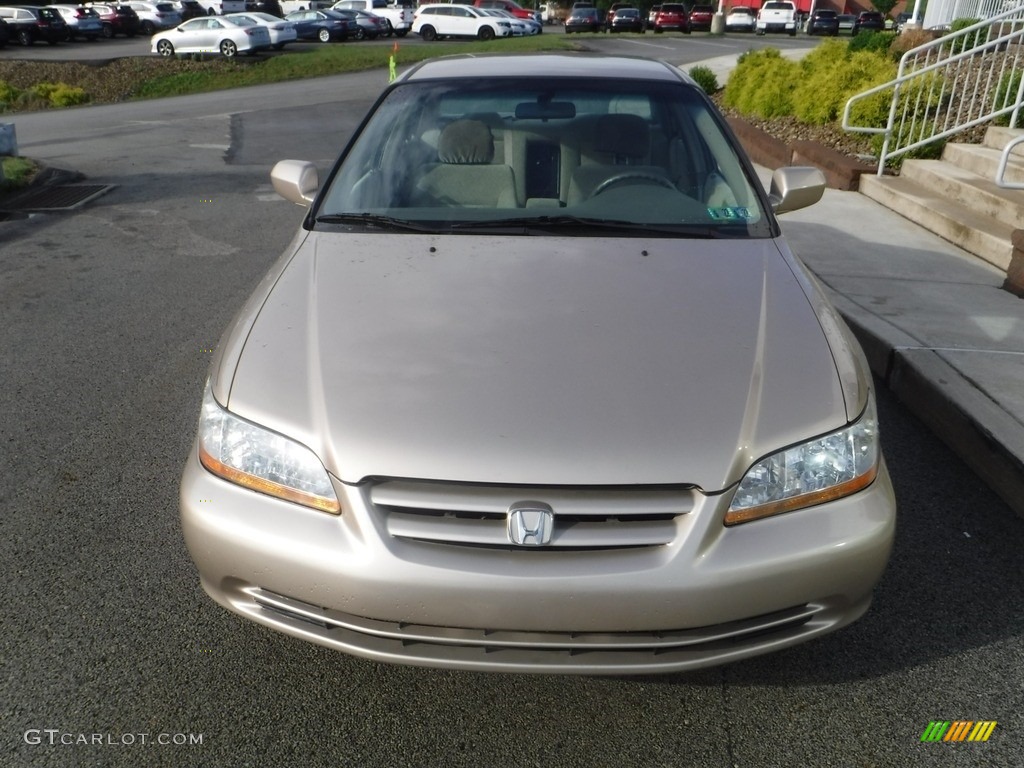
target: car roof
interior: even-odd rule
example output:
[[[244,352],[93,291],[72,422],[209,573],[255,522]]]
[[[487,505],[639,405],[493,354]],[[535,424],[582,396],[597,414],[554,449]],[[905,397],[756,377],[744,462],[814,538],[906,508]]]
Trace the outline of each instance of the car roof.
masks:
[[[436,79],[478,81],[484,78],[515,78],[534,77],[552,79],[635,79],[668,82],[688,82],[681,71],[663,62],[648,59],[619,56],[539,53],[520,55],[498,54],[460,54],[433,59],[420,63],[407,72],[402,80],[406,82]],[[473,65],[466,66],[470,59]]]

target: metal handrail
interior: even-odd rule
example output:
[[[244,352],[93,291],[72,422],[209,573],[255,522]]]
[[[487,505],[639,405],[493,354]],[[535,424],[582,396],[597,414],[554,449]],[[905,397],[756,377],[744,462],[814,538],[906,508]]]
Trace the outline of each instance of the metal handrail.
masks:
[[[996,172],[995,181],[998,186],[1009,189],[1024,189],[1024,182],[1009,182],[1004,179],[1006,169],[1013,149],[1016,145],[1024,143],[1024,136],[1020,136],[1013,139],[1006,145],[1002,151],[999,163]]]
[[[853,132],[884,135],[877,172],[881,176],[888,161],[931,143],[957,134],[968,128],[988,123],[1004,115],[1010,115],[1009,125],[1016,125],[1024,104],[1024,2],[1014,8],[910,50],[902,56],[895,79],[849,98],[844,108],[842,124],[844,129]],[[850,112],[856,103],[884,91],[893,91],[886,127],[852,125]],[[1012,83],[1015,72],[1018,77],[1016,95],[1005,84]],[[1004,84],[1004,92],[999,94],[1000,84]]]

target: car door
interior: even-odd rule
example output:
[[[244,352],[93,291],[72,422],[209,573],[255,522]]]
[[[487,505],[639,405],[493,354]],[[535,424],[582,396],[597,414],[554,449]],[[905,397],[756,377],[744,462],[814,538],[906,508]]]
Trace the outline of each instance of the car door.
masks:
[[[447,33],[452,35],[475,37],[479,25],[478,16],[467,7],[453,6],[450,8],[451,16],[449,22],[453,31]]]
[[[209,17],[205,19],[197,19],[195,27],[189,37],[189,44],[195,46],[194,51],[213,52],[218,50],[217,45],[219,41],[219,37],[224,25],[215,17]]]

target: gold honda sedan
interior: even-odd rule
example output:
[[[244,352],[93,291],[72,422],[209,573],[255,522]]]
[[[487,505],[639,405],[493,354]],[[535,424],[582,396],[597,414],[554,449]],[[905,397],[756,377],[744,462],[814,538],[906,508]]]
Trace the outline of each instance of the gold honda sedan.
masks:
[[[546,55],[449,57],[416,65],[385,90],[323,183],[308,162],[281,160],[271,174],[279,194],[309,209],[294,240],[226,331],[213,362],[180,492],[183,532],[206,592],[222,606],[276,630],[372,660],[471,670],[601,674],[666,673],[728,662],[787,647],[842,627],[863,614],[889,557],[896,505],[881,453],[871,377],[857,342],[782,237],[775,215],[817,202],[825,183],[815,168],[780,168],[767,194],[721,116],[696,84],[674,66],[636,58]]]

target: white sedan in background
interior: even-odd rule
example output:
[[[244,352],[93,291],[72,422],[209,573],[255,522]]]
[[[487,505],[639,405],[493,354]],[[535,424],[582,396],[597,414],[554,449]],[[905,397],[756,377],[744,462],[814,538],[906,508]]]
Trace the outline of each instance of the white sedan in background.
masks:
[[[159,33],[152,38],[151,51],[167,58],[180,53],[218,53],[229,58],[241,53],[253,53],[271,47],[270,33],[266,27],[258,25],[250,19],[228,16],[212,16],[192,19],[170,30]]]
[[[512,36],[516,37],[525,36],[532,34],[531,30],[529,29],[525,20],[514,17],[499,9],[480,9],[484,14],[508,21],[511,26]]]
[[[245,12],[247,13],[230,14],[225,18],[241,18],[251,20],[255,25],[266,27],[270,36],[271,47],[276,50],[282,50],[287,43],[295,42],[298,37],[295,24],[291,22],[264,12]]]
[[[725,19],[725,23],[726,31],[738,31],[753,32],[756,28],[756,12],[752,7],[742,6],[732,7]]]
[[[523,18],[514,16],[511,12],[503,9],[491,9],[500,16],[513,22],[517,22],[524,27],[526,36],[539,34],[542,30],[542,24],[533,19]]]

